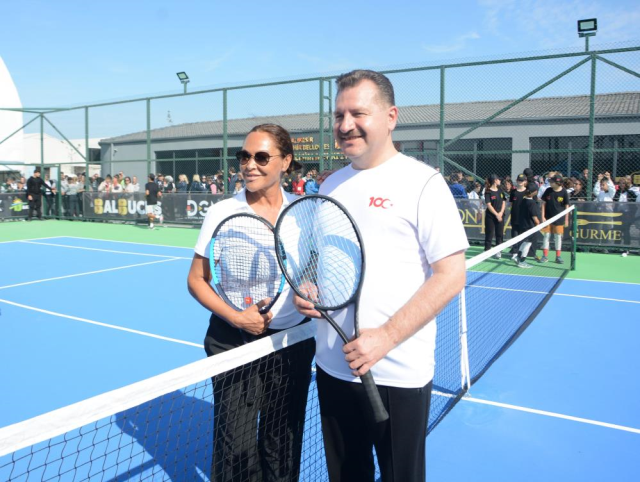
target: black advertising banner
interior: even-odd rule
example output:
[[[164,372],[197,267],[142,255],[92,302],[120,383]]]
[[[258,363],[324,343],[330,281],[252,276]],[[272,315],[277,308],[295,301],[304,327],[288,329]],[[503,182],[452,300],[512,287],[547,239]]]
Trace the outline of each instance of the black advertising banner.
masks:
[[[578,212],[577,245],[608,247],[640,247],[640,203],[621,202],[574,202]],[[463,222],[469,240],[480,241],[484,240],[484,216],[485,210],[483,202],[476,200],[456,200],[460,216]],[[509,205],[505,212],[505,240],[510,238],[511,229]],[[565,236],[567,241],[572,232],[571,224]]]
[[[640,203],[632,202],[574,202],[578,212],[577,245],[607,247],[631,247],[640,248]],[[145,193],[128,193],[118,194],[110,193],[84,192],[83,197],[83,211],[86,218],[144,222],[147,219]],[[171,193],[162,195],[155,212],[156,216],[162,214],[164,223],[172,223],[200,225],[211,206],[229,195]],[[484,241],[484,202],[477,200],[455,200],[469,240]],[[28,204],[25,193],[2,193],[0,197],[0,220],[15,218],[26,218],[28,213]],[[504,240],[509,239],[511,233],[510,208],[506,207]],[[569,242],[572,231],[570,226],[565,235],[565,242]]]
[[[85,192],[83,196],[83,201],[85,216],[89,218],[121,220],[147,220],[146,205],[146,197],[144,193],[125,193],[121,194],[107,193]],[[160,198],[155,213],[156,217],[162,214],[164,222],[170,222],[194,224],[201,224],[209,207],[227,196],[210,194],[193,194],[171,193],[165,194]]]
[[[577,245],[612,246],[640,247],[640,203],[636,202],[582,202],[575,203],[578,211]]]
[[[2,193],[0,196],[0,220],[15,218],[26,218],[28,215],[28,202],[26,193]]]

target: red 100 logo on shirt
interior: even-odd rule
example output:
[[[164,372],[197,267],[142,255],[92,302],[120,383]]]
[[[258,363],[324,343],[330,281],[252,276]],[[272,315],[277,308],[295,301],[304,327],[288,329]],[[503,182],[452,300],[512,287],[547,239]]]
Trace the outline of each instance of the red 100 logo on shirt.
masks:
[[[370,197],[369,200],[369,207],[373,207],[386,209],[389,207],[393,206],[390,201],[389,199],[378,197]]]

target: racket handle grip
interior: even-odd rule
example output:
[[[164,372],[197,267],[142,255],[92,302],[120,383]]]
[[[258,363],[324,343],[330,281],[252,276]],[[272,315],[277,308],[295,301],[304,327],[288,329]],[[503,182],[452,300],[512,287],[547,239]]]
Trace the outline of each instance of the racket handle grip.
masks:
[[[377,423],[383,422],[389,419],[388,413],[384,406],[373,377],[371,371],[369,371],[360,378],[364,388],[368,399],[370,403],[374,422]]]

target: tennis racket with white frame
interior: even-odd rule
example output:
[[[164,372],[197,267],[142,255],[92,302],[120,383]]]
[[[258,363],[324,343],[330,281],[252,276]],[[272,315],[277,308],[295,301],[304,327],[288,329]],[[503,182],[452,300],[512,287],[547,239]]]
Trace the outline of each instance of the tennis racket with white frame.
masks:
[[[270,298],[270,302],[259,310],[261,314],[267,313],[279,298],[285,285],[285,280],[277,259],[274,244],[274,228],[267,220],[257,215],[248,213],[238,213],[225,218],[216,228],[211,239],[209,257],[212,278],[211,282],[215,292],[231,307],[238,311],[243,311],[262,300]],[[243,336],[247,340],[254,336],[242,330]]]

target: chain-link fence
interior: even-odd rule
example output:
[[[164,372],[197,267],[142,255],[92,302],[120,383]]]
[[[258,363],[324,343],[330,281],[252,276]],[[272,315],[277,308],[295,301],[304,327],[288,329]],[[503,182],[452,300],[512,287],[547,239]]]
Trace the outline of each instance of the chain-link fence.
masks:
[[[439,168],[445,177],[459,176],[470,188],[493,173],[508,181],[528,167],[538,176],[554,172],[564,175],[567,187],[575,190],[575,198],[590,201],[612,187],[621,193],[640,182],[640,47],[626,47],[434,65],[384,71],[394,84],[400,120],[392,136],[398,150]],[[12,123],[0,123],[0,183],[5,191],[10,178],[28,176],[35,165],[41,166],[46,177],[57,185],[60,196],[48,214],[67,217],[76,213],[68,201],[67,176],[75,176],[79,189],[82,214],[101,183],[110,175],[126,188],[125,177],[143,187],[149,173],[163,173],[178,194],[207,192],[216,196],[232,194],[232,173],[240,168],[235,156],[250,128],[265,122],[279,123],[290,131],[297,159],[303,164],[303,171],[336,169],[348,163],[335,144],[332,128],[335,77],[330,76],[220,88],[56,109],[0,109],[2,115],[12,116]],[[2,149],[24,136],[24,157],[8,159]]]

